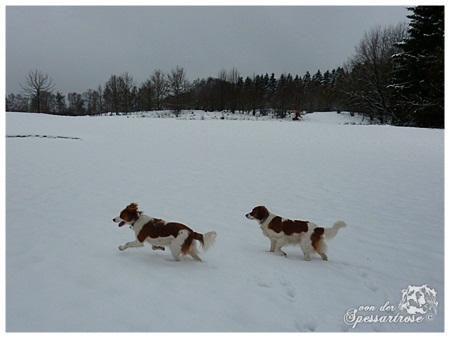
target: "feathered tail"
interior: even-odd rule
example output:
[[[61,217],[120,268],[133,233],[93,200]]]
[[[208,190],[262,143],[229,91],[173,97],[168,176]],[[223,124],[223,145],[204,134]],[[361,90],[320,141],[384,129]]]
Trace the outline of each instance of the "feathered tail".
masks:
[[[194,239],[199,241],[201,244],[203,251],[205,251],[209,249],[215,242],[216,237],[217,235],[215,231],[213,231],[203,234],[202,234],[195,232],[190,233],[188,237],[182,246],[182,252],[186,255],[189,251],[191,246]]]
[[[338,221],[334,223],[332,227],[328,228],[324,228],[324,236],[326,239],[330,239],[334,238],[339,230],[340,229],[347,226],[345,222],[341,221]]]

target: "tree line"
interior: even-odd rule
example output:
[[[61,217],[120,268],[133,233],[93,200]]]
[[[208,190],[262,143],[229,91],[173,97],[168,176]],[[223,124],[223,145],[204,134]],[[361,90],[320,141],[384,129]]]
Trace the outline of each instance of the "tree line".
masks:
[[[277,76],[273,73],[257,74],[245,77],[235,68],[219,71],[217,76],[189,81],[184,68],[179,66],[165,73],[159,69],[153,71],[145,81],[138,86],[131,74],[111,75],[105,84],[81,93],[68,93],[67,97],[59,91],[53,92],[55,86],[52,79],[38,70],[30,71],[23,87],[23,94],[9,94],[6,98],[6,111],[22,111],[43,112],[65,115],[95,115],[109,112],[126,114],[137,111],[170,110],[177,114],[182,110],[197,109],[208,111],[225,111],[264,115],[271,111],[278,117],[285,117],[291,113],[322,111],[347,111],[360,113],[375,122],[406,126],[431,127],[444,128],[444,6],[419,6],[407,8],[413,13],[407,17],[411,19],[409,26],[402,24],[385,28],[377,27],[366,33],[355,50],[355,54],[341,67],[323,72],[319,70],[312,74],[308,72],[302,75],[286,73]]]
[[[287,74],[282,74],[277,78],[274,73],[243,77],[235,67],[229,71],[221,70],[217,77],[210,77],[189,82],[186,77],[186,72],[183,67],[178,66],[167,74],[157,69],[140,86],[136,85],[133,76],[128,73],[120,75],[112,75],[103,86],[80,93],[69,93],[66,98],[60,91],[54,93],[48,89],[54,86],[49,76],[37,70],[30,71],[27,78],[27,85],[24,89],[29,95],[13,94],[7,95],[7,111],[21,111],[44,112],[63,115],[94,115],[109,112],[126,114],[137,111],[168,110],[178,113],[182,110],[195,109],[210,111],[223,111],[265,114],[270,111],[274,111],[278,117],[285,117],[289,111],[323,111],[341,109],[336,89],[338,79],[344,75],[343,67],[322,74],[319,69],[313,76],[308,72],[303,76]]]

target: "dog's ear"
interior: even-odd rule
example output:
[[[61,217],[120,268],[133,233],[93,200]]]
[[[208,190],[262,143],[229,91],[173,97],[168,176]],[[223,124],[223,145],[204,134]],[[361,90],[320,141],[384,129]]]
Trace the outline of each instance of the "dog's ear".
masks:
[[[138,204],[136,203],[132,203],[125,208],[131,211],[137,211],[138,209]]]
[[[260,220],[262,220],[268,217],[269,216],[269,212],[267,208],[263,206],[259,206],[255,208],[256,210],[256,217]]]

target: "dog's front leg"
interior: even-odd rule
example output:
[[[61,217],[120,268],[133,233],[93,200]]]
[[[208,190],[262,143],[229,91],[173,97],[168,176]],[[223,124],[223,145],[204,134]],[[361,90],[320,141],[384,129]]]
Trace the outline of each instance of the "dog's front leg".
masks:
[[[271,244],[270,248],[270,252],[274,252],[275,250],[276,244],[276,240],[270,239]]]
[[[280,249],[288,243],[280,238],[276,243],[275,248],[275,252],[280,255],[285,257],[287,256],[286,253]]]
[[[141,242],[137,240],[134,241],[130,242],[128,242],[124,245],[118,247],[120,251],[122,251],[130,247],[141,247],[145,245]]]

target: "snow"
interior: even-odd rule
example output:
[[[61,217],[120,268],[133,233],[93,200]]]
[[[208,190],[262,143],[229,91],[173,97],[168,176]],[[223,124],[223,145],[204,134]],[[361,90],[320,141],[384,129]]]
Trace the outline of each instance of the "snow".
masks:
[[[439,130],[360,125],[362,117],[331,113],[310,114],[295,122],[229,120],[208,118],[196,111],[194,119],[108,117],[63,117],[38,114],[6,113],[6,249],[6,332],[72,331],[93,332],[267,332],[444,331],[444,130]],[[196,262],[190,257],[175,263],[169,251],[152,251],[150,246],[119,252],[118,246],[134,239],[134,232],[126,227],[119,228],[112,220],[129,202],[137,202],[145,214],[171,221],[180,221],[200,232],[217,231],[216,245],[200,255],[204,262]],[[307,263],[298,247],[285,247],[286,259],[269,252],[269,244],[256,223],[243,216],[260,203],[283,217],[307,220],[328,228],[338,219],[348,223],[328,245],[328,262],[317,256]],[[438,313],[420,323],[378,322],[344,323],[344,315],[355,308],[360,319],[386,315],[409,315],[396,309],[386,313],[386,305],[397,307],[403,288],[426,284],[437,292]],[[46,135],[51,137],[11,137],[20,135]]]

